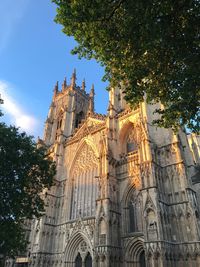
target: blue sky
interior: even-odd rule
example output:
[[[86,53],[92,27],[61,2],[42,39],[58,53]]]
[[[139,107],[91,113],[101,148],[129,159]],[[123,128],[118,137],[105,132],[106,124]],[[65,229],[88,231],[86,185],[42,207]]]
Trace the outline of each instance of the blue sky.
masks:
[[[61,31],[62,27],[53,21],[56,13],[56,6],[49,0],[0,0],[0,94],[4,100],[3,111],[5,115],[3,119],[9,124],[14,124],[21,127],[22,129],[35,136],[42,136],[44,123],[52,97],[52,91],[57,80],[58,80],[61,87],[65,75],[69,83],[74,67],[77,72],[77,84],[81,84],[83,78],[86,78],[86,91],[90,90],[92,83],[94,83],[96,95],[95,98],[95,106],[96,112],[105,113],[108,102],[108,92],[105,90],[106,84],[101,81],[104,71],[95,61],[80,60],[75,56],[70,55],[70,51],[75,45],[73,38],[65,36]]]

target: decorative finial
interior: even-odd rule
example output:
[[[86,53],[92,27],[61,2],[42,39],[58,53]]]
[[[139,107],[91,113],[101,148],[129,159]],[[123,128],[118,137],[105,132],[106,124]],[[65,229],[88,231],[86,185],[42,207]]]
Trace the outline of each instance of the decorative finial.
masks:
[[[64,84],[66,88],[67,85],[66,76],[64,79]]]
[[[90,97],[89,101],[89,105],[87,115],[93,114],[94,112],[94,102],[92,97]]]
[[[90,91],[90,97],[93,97],[94,98],[95,93],[94,88],[94,84],[92,84],[92,87]]]
[[[83,79],[82,84],[82,90],[86,91],[85,90],[86,86],[85,83],[85,79]]]
[[[55,86],[55,90],[58,91],[58,81],[57,81]]]
[[[88,115],[94,113],[94,97],[95,93],[94,90],[94,86],[92,83],[92,87],[90,91],[89,100]]]
[[[72,75],[71,82],[71,86],[74,87],[75,87],[76,83],[76,69],[74,69],[74,71]]]
[[[57,80],[55,87],[54,86],[54,90],[53,93],[54,91],[53,98],[55,98],[58,92],[58,82]]]
[[[64,91],[67,86],[66,79],[66,78],[65,76],[62,86],[62,91]]]

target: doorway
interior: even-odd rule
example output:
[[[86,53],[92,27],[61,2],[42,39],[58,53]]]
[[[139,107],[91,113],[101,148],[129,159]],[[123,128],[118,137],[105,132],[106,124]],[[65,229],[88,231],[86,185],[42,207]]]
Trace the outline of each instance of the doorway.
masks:
[[[76,255],[75,263],[75,267],[82,267],[82,259],[80,253],[78,253],[77,257]]]
[[[144,250],[140,253],[139,260],[139,266],[142,267],[146,267],[145,257],[145,253]]]

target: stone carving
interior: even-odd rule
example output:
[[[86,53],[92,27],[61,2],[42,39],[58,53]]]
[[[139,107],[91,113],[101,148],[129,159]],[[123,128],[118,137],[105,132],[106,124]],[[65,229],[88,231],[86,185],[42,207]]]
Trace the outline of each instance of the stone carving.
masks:
[[[105,127],[105,123],[104,121],[95,119],[94,121],[90,120],[85,122],[81,125],[77,129],[74,133],[74,134],[68,141],[68,142],[72,142],[73,140],[77,140],[91,134],[95,131],[102,129]]]
[[[89,146],[85,144],[80,153],[76,159],[76,161],[73,167],[73,176],[75,176],[75,177],[80,174],[80,173],[85,171],[89,169],[91,169],[97,167],[98,163],[98,160],[92,148]]]
[[[45,220],[41,219],[33,225],[30,240],[31,267],[44,266],[54,267],[52,266],[68,267],[75,266],[75,258],[79,252],[82,260],[82,265],[86,265],[85,260],[89,251],[92,259],[92,266],[117,266],[121,267],[136,266],[161,266],[165,267],[178,265],[188,267],[193,263],[196,267],[200,258],[199,227],[198,208],[200,204],[195,195],[199,195],[199,182],[191,188],[191,179],[193,168],[193,158],[195,152],[192,146],[188,147],[186,135],[180,129],[181,141],[181,148],[177,135],[168,129],[161,129],[152,125],[153,116],[153,105],[149,105],[145,102],[140,104],[135,110],[127,109],[119,89],[113,88],[109,91],[111,104],[115,110],[115,114],[102,115],[94,112],[88,112],[89,94],[74,84],[71,86],[65,86],[61,92],[57,91],[53,97],[53,101],[46,124],[46,135],[40,145],[46,144],[53,159],[57,159],[58,169],[55,185],[48,192]],[[127,143],[136,146],[128,152]],[[119,102],[114,95],[121,96]],[[196,147],[198,148],[198,138],[196,138]],[[56,131],[58,136],[57,142],[55,140]],[[72,78],[75,82],[75,72]],[[194,152],[190,156],[190,149]]]

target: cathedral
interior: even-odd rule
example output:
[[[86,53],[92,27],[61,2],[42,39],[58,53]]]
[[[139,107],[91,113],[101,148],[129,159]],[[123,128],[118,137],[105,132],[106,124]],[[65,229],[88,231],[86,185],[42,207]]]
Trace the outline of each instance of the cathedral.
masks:
[[[42,218],[32,221],[29,239],[30,240],[27,265],[33,267],[172,267],[200,267],[200,165],[200,137],[194,134],[186,135],[185,130],[180,130],[176,133],[169,129],[160,128],[153,125],[152,121],[157,118],[153,111],[161,104],[150,105],[145,102],[139,104],[136,109],[131,109],[124,99],[122,91],[118,88],[111,88],[109,92],[109,99],[107,115],[95,113],[94,100],[95,93],[93,85],[89,93],[85,89],[85,80],[80,87],[76,83],[76,72],[74,71],[69,85],[64,79],[61,89],[56,83],[45,126],[43,140],[39,140],[39,145],[45,145],[48,149],[50,157],[56,162],[57,172],[53,188],[45,191],[43,196],[46,204],[46,212]],[[22,266],[19,259],[17,266]]]

